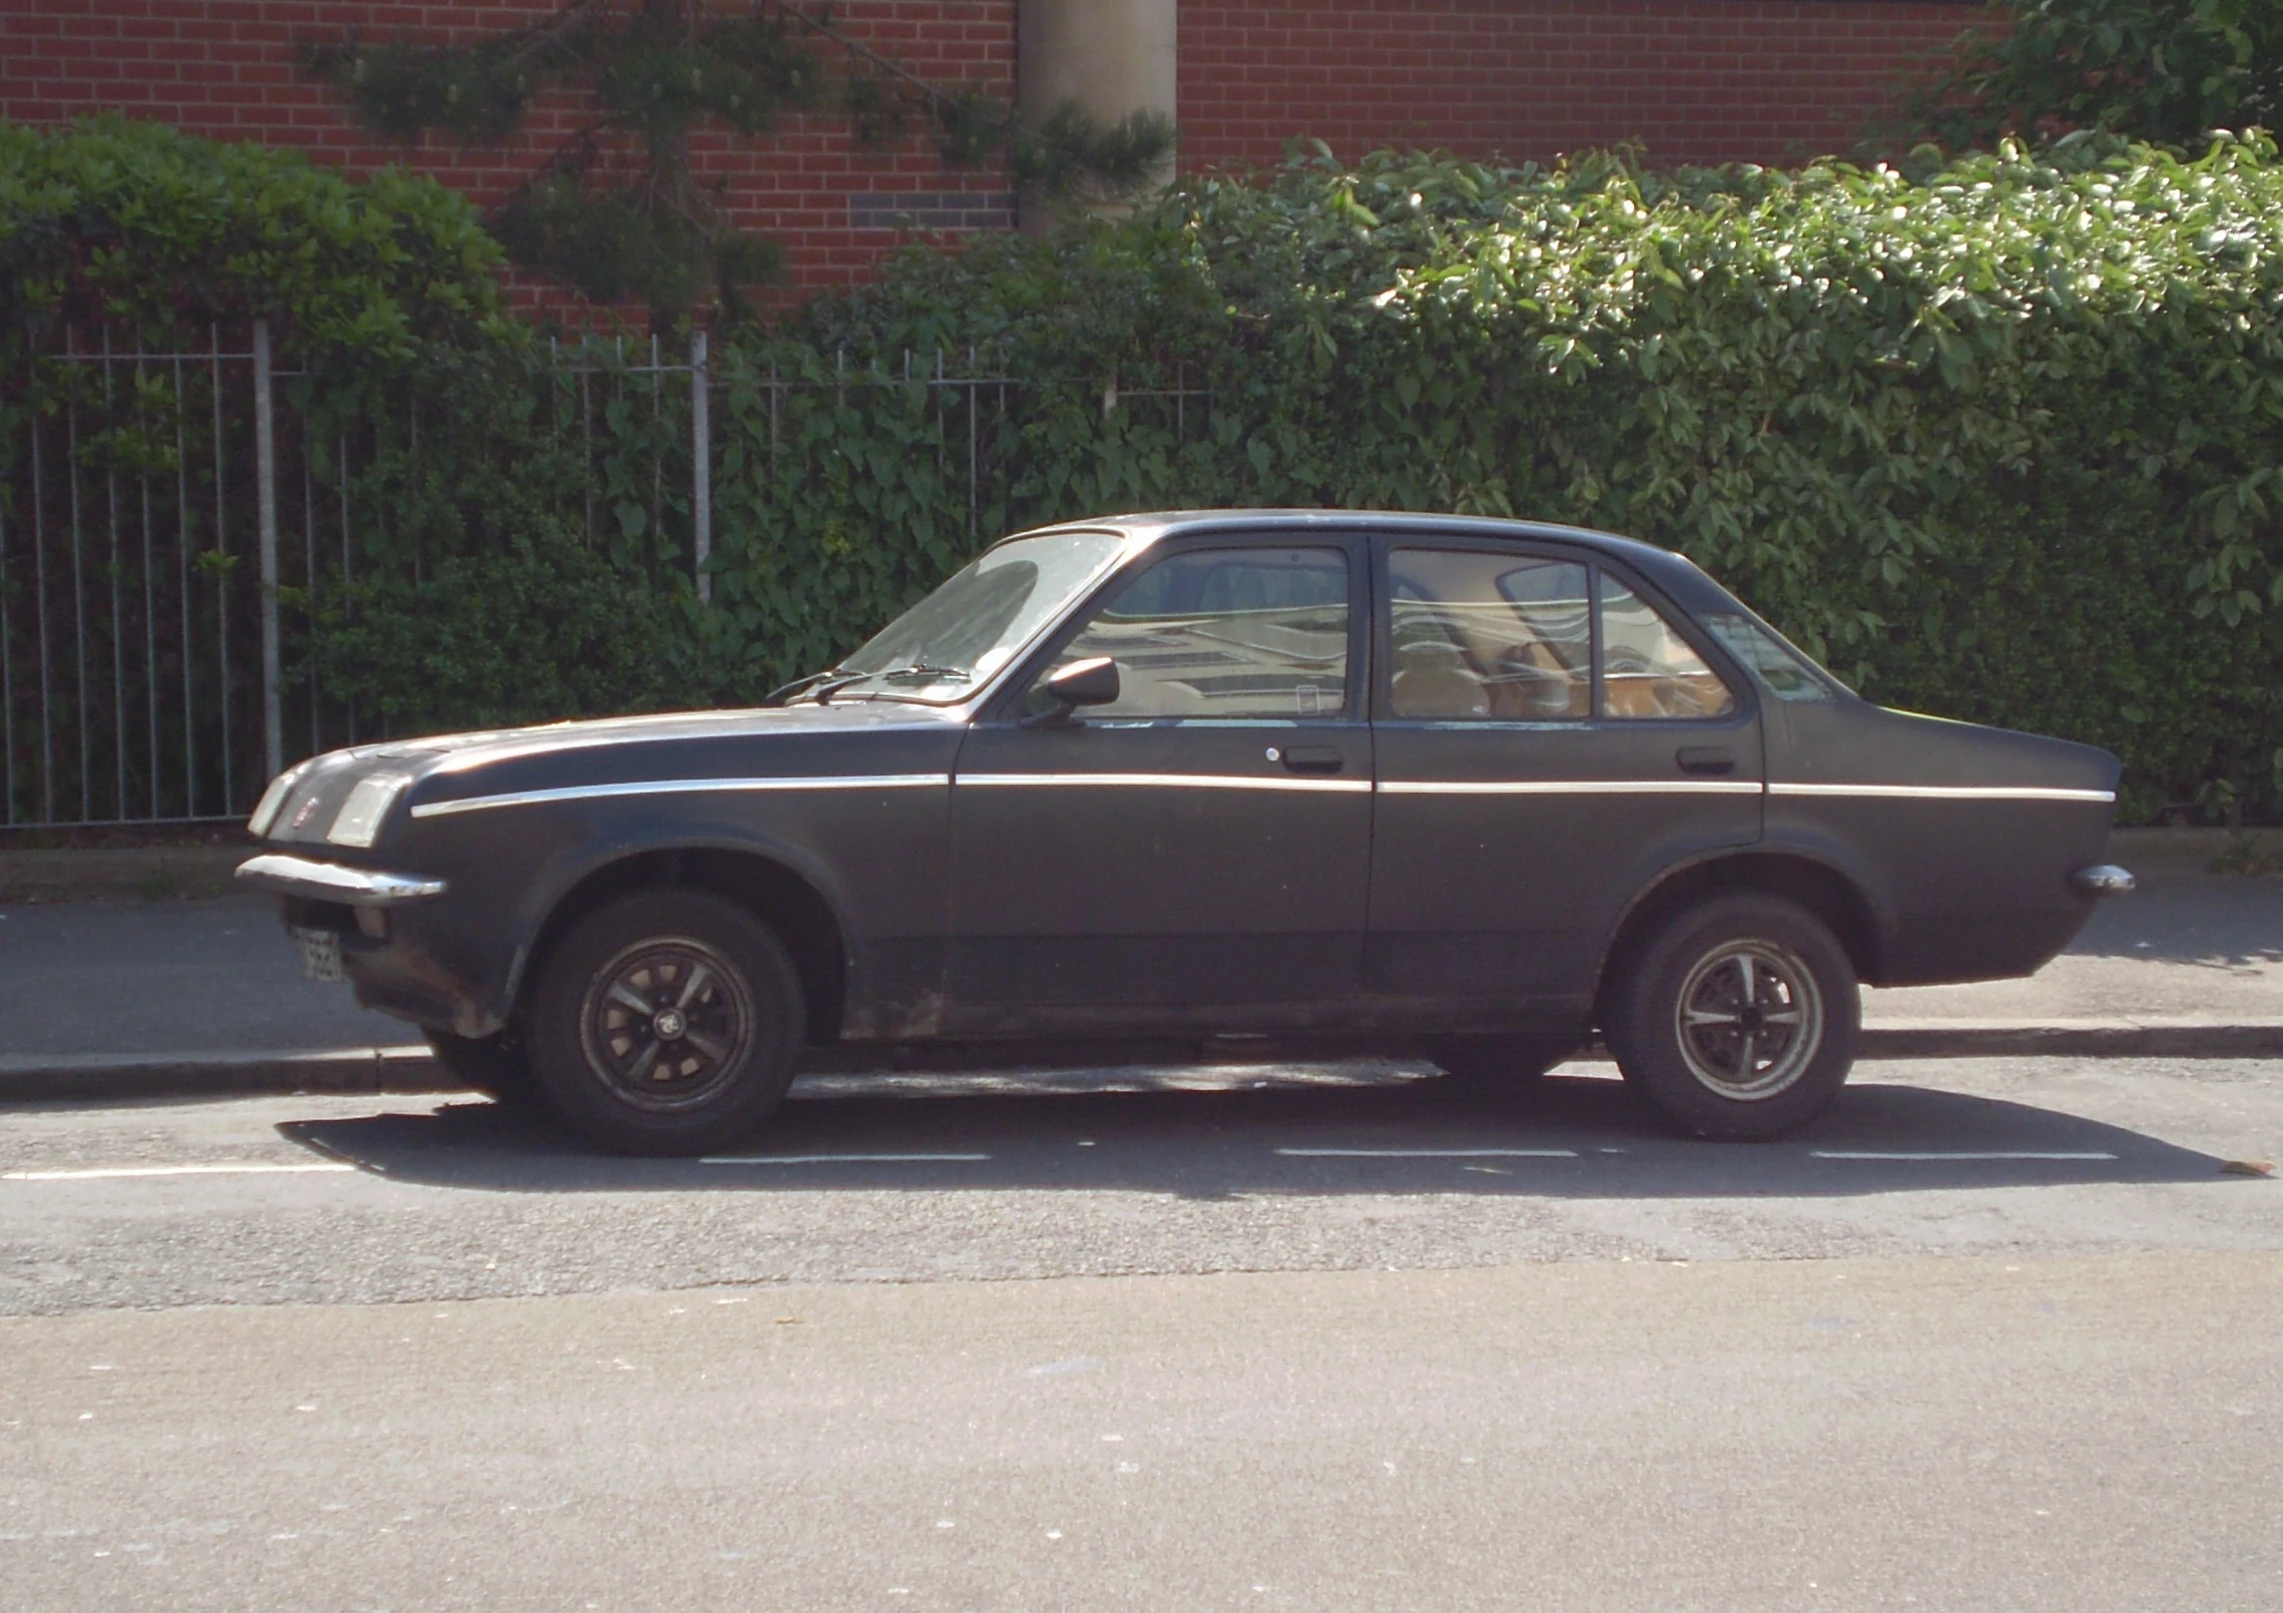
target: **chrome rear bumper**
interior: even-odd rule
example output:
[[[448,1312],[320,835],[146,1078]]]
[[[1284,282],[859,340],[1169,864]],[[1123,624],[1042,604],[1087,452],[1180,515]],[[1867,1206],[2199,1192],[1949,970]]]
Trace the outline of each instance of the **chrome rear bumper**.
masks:
[[[2131,893],[2135,887],[2135,877],[2121,866],[2102,864],[2077,869],[2070,877],[2072,887],[2083,894],[2099,897],[2117,896]]]

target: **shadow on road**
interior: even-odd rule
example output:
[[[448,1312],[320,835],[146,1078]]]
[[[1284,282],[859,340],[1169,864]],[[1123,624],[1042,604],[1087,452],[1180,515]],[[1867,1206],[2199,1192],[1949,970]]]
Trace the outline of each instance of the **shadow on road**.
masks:
[[[1040,1190],[1134,1191],[1208,1200],[1242,1195],[1453,1194],[1613,1197],[1818,1197],[2007,1186],[2220,1180],[2221,1159],[2132,1131],[2034,1106],[1914,1086],[1870,1083],[1849,1087],[1822,1120],[1781,1144],[1694,1143],[1653,1130],[1615,1079],[1560,1076],[1527,1093],[1489,1093],[1437,1079],[1391,1074],[1335,1085],[1265,1083],[1198,1090],[1140,1080],[1074,1090],[1048,1076],[1024,1089],[978,1093],[836,1082],[798,1097],[726,1163],[599,1156],[538,1113],[474,1100],[423,1113],[284,1123],[279,1132],[309,1149],[399,1181],[494,1192]]]

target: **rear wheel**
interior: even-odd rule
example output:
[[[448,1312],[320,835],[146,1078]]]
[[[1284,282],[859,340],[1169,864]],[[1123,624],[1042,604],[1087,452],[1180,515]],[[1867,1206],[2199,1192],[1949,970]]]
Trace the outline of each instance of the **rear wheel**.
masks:
[[[1846,1080],[1859,1034],[1859,991],[1850,959],[1826,925],[1794,904],[1758,894],[1721,897],[1677,916],[1625,965],[1611,998],[1606,1035],[1626,1080],[1649,1110],[1680,1130],[1710,1139],[1763,1140],[1784,1136],[1818,1115]]]
[[[776,936],[748,912],[716,897],[683,890],[660,890],[622,898],[578,921],[550,953],[533,998],[528,1031],[537,1085],[560,1117],[592,1140],[617,1152],[651,1155],[695,1155],[734,1141],[758,1127],[784,1098],[804,1036],[804,1002],[796,969]]]
[[[538,1101],[539,1094],[521,1038],[512,1031],[482,1038],[469,1038],[438,1030],[428,1030],[425,1037],[438,1062],[463,1085],[505,1104],[528,1104]]]
[[[1573,1054],[1578,1047],[1578,1038],[1517,1034],[1447,1036],[1430,1045],[1429,1056],[1454,1083],[1487,1089],[1503,1087],[1522,1088],[1535,1084],[1551,1069]]]

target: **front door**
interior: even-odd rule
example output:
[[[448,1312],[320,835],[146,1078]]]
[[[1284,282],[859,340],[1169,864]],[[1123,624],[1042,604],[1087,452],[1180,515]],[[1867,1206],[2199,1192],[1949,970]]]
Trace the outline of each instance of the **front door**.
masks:
[[[1382,541],[1382,664],[1374,730],[1379,783],[1365,989],[1397,1020],[1408,1010],[1424,1024],[1578,1024],[1593,991],[1601,944],[1633,896],[1664,870],[1716,847],[1753,843],[1761,834],[1763,755],[1750,689],[1719,676],[1687,629],[1637,583],[1583,552],[1502,542],[1394,537]]]
[[[1371,737],[1363,706],[1366,545],[1339,537],[1258,542],[1218,535],[1167,546],[1109,584],[1089,615],[1034,661],[1025,691],[1060,665],[1105,654],[1119,665],[1121,697],[1056,726],[1026,725],[1041,703],[1023,693],[973,727],[960,750],[953,794],[952,1026],[968,1034],[1048,1034],[1116,1029],[1270,1029],[1315,1023],[1327,1006],[1352,1002],[1360,980],[1372,806]]]

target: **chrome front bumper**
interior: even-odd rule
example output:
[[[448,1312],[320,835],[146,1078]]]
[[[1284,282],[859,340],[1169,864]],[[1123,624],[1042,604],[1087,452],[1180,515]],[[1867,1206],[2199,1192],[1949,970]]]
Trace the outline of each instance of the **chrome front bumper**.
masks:
[[[440,879],[353,868],[280,853],[263,853],[239,865],[234,877],[264,890],[314,901],[342,903],[359,907],[386,908],[433,897],[446,891],[446,882]]]

